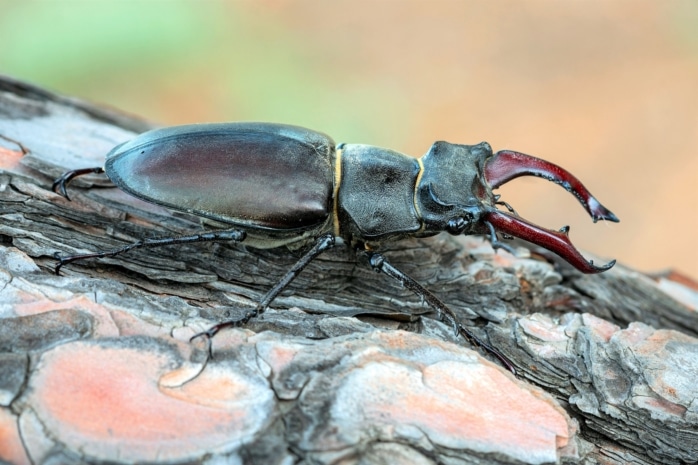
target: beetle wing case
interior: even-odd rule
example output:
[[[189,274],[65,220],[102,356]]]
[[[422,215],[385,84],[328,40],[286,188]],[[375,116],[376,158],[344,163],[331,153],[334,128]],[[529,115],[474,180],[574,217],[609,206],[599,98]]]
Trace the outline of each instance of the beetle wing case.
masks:
[[[221,123],[190,125],[158,129],[144,133],[132,140],[113,149],[107,156],[105,170],[110,179],[120,188],[141,199],[243,228],[254,235],[256,229],[264,237],[264,230],[270,231],[275,243],[265,244],[269,247],[278,246],[282,236],[299,239],[304,231],[322,230],[330,220],[332,204],[335,153],[333,140],[324,134],[295,126],[264,123]]]

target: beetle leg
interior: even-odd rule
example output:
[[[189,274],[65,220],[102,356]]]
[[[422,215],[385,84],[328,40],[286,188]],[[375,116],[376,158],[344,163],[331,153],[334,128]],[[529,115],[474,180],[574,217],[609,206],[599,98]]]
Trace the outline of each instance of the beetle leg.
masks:
[[[52,185],[52,191],[61,195],[70,201],[66,188],[72,179],[78,176],[94,173],[95,174],[99,174],[104,173],[104,169],[101,167],[96,167],[92,168],[88,168],[70,171],[66,172],[54,181]]]
[[[491,223],[487,222],[485,223],[487,226],[489,231],[490,237],[489,237],[491,245],[494,250],[501,249],[506,251],[515,256],[517,255],[515,251],[512,247],[507,244],[501,242],[498,238],[495,230]],[[506,236],[513,237],[508,235]]]
[[[299,260],[294,265],[282,278],[260,301],[253,310],[248,311],[242,318],[220,322],[212,326],[208,329],[191,337],[190,341],[201,336],[212,337],[222,329],[228,327],[237,327],[246,324],[249,320],[258,316],[265,311],[271,303],[301,272],[309,263],[322,253],[335,246],[335,237],[331,234],[327,234],[318,238],[312,248]]]
[[[515,210],[511,205],[504,201],[496,201],[495,204],[504,206],[507,210],[515,216],[519,216],[517,212]]]
[[[519,217],[515,217],[497,210],[491,210],[486,213],[484,220],[490,231],[497,230],[525,240],[545,248],[559,255],[578,270],[584,273],[598,273],[608,270],[616,263],[615,259],[602,266],[597,266],[591,261],[586,260],[570,241],[568,235],[569,227],[565,226],[559,231],[553,231],[538,226]],[[496,235],[493,244],[495,248]]]
[[[445,318],[450,321],[455,331],[456,336],[460,333],[473,344],[480,347],[487,352],[499,359],[509,371],[516,375],[516,371],[512,363],[507,358],[491,345],[483,341],[457,321],[456,316],[451,309],[432,293],[408,275],[394,267],[388,262],[382,254],[376,252],[366,251],[362,251],[368,258],[370,266],[377,272],[381,272],[397,280],[405,287],[413,292],[427,303],[439,316],[442,321]]]
[[[169,245],[198,242],[221,241],[229,241],[240,242],[244,240],[246,236],[246,232],[239,230],[224,230],[177,237],[163,238],[143,239],[125,246],[107,251],[63,257],[57,252],[54,257],[58,262],[55,267],[54,271],[58,276],[62,266],[80,260],[91,258],[95,258],[112,257],[129,251],[136,248],[147,247],[155,247]]]
[[[484,172],[486,180],[490,187],[494,189],[519,176],[531,175],[541,177],[560,185],[577,198],[591,216],[594,222],[602,220],[618,222],[616,215],[599,203],[596,199],[577,178],[564,169],[550,162],[514,151],[503,150],[498,152],[487,161]]]
[[[456,316],[453,311],[437,298],[437,297],[411,277],[393,266],[388,262],[382,254],[375,252],[363,251],[367,256],[370,266],[377,272],[381,272],[398,281],[405,287],[426,301],[429,306],[436,311],[441,321],[447,318],[450,322],[455,334],[458,335],[459,331],[459,326]]]

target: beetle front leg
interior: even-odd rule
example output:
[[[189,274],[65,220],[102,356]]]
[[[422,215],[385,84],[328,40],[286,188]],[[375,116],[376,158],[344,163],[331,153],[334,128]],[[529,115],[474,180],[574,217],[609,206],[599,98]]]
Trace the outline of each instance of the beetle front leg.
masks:
[[[422,299],[438,314],[440,319],[448,319],[451,323],[456,335],[461,334],[473,344],[480,347],[501,361],[509,371],[516,375],[516,371],[512,363],[507,358],[491,345],[483,341],[457,321],[456,316],[451,309],[427,289],[411,277],[393,266],[388,262],[382,254],[368,251],[360,251],[367,256],[370,265],[375,271],[383,273],[397,280],[405,287],[413,292]]]
[[[212,326],[208,329],[191,337],[190,341],[198,337],[205,335],[210,339],[222,329],[228,327],[237,327],[245,324],[265,311],[270,304],[302,271],[309,263],[322,253],[335,246],[335,237],[331,234],[327,234],[318,238],[312,248],[299,260],[294,265],[282,278],[259,302],[254,309],[246,313],[242,318],[224,321]]]
[[[246,236],[246,232],[239,230],[224,230],[177,237],[164,238],[144,239],[125,246],[107,251],[63,257],[57,252],[54,256],[58,262],[54,270],[58,276],[62,266],[80,260],[91,258],[95,258],[112,257],[129,251],[136,248],[151,247],[198,242],[221,241],[229,241],[240,242],[244,240]]]
[[[100,174],[105,172],[102,167],[96,167],[90,168],[68,171],[54,181],[52,185],[52,190],[62,196],[69,200],[71,200],[68,195],[66,188],[67,186],[73,178],[87,174]]]

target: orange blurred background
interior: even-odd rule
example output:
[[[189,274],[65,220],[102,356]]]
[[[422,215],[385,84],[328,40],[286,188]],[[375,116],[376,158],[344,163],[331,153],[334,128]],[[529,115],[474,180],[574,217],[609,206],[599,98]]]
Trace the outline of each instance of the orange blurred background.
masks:
[[[473,144],[486,139],[496,151],[507,147],[561,164],[583,180],[589,189],[622,220],[620,224],[592,223],[573,197],[554,185],[534,178],[518,179],[499,190],[524,218],[554,229],[570,223],[572,241],[585,251],[646,271],[674,268],[698,280],[698,155],[698,2],[691,0],[645,0],[590,2],[541,0],[531,1],[345,1],[74,1],[0,0],[0,72],[61,92],[119,108],[164,125],[205,121],[254,120],[292,123],[329,133],[335,140],[385,146],[419,157],[436,140]]]

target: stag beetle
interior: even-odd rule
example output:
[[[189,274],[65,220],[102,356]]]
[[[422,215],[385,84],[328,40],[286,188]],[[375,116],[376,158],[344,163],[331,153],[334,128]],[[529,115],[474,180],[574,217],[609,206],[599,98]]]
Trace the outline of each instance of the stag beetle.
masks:
[[[619,221],[613,213],[601,205],[573,174],[549,162],[506,149],[494,154],[489,144],[461,145],[437,141],[422,158],[416,159],[388,149],[358,144],[337,144],[325,134],[289,125],[262,123],[223,123],[189,125],[152,130],[114,148],[107,154],[105,166],[67,172],[53,183],[53,190],[68,198],[66,186],[74,177],[89,173],[105,173],[117,187],[143,200],[231,225],[229,229],[175,238],[147,239],[110,251],[63,257],[57,254],[56,274],[64,264],[88,258],[115,256],[135,248],[203,241],[229,240],[260,248],[312,246],[256,306],[241,319],[221,322],[202,334],[213,336],[223,327],[243,324],[264,311],[277,295],[318,255],[334,246],[338,237],[365,256],[373,268],[397,280],[425,300],[430,307],[452,324],[455,330],[501,358],[497,352],[458,323],[453,312],[434,295],[409,276],[393,267],[377,249],[383,242],[405,238],[433,236],[444,230],[451,234],[487,234],[494,248],[509,248],[498,239],[497,233],[518,237],[553,251],[583,273],[596,273],[611,269],[615,261],[599,267],[583,258],[568,239],[568,226],[556,231],[541,228],[517,216],[498,210],[497,205],[509,206],[491,191],[518,176],[534,175],[556,182],[575,195],[594,220]]]

